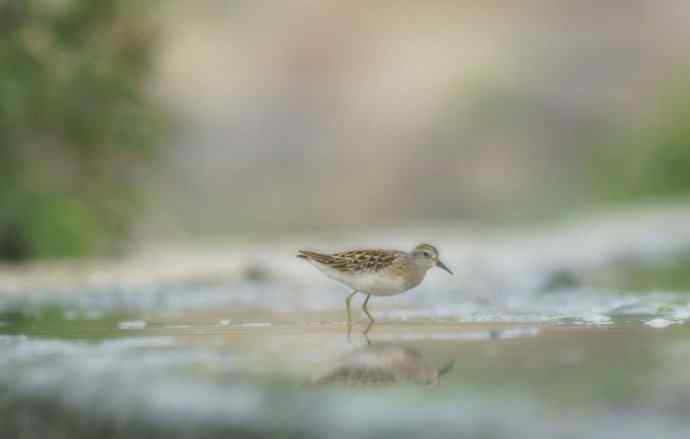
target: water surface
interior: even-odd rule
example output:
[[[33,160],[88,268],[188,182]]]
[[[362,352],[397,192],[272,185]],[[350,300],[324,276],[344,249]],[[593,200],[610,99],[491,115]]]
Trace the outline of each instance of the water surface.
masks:
[[[690,430],[690,295],[683,288],[690,245],[690,217],[684,211],[630,220],[629,215],[534,235],[443,238],[444,259],[460,274],[456,279],[434,271],[418,289],[397,297],[373,299],[369,308],[378,322],[365,337],[366,320],[359,310],[361,296],[353,304],[356,323],[349,334],[345,320],[344,299],[349,292],[293,258],[295,246],[253,252],[217,252],[140,260],[115,267],[95,267],[73,277],[58,270],[0,274],[0,437],[194,438],[199,437],[396,437],[579,438],[584,437],[685,438]],[[163,269],[176,261],[177,269]]]

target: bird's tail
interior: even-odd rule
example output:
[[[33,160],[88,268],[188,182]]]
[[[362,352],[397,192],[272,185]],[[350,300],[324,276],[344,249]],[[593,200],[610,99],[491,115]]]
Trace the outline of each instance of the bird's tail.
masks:
[[[332,256],[319,253],[305,250],[299,250],[296,256],[303,259],[316,261],[317,262],[326,264],[332,261],[333,257]]]

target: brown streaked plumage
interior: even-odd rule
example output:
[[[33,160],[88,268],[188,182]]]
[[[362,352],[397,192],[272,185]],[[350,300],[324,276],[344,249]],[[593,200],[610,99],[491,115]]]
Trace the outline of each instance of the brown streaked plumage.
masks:
[[[411,383],[426,386],[438,386],[440,378],[452,369],[454,362],[450,363],[440,370],[434,366],[418,351],[413,348],[391,343],[381,343],[379,344],[371,344],[355,350],[338,360],[325,372],[312,382],[318,385],[327,385],[332,384],[352,386],[386,386]]]
[[[417,286],[422,282],[427,271],[435,265],[453,274],[440,260],[438,250],[430,244],[420,244],[409,253],[403,251],[378,249],[358,250],[327,254],[304,250],[300,250],[297,256],[308,261],[327,276],[355,289],[347,298],[346,303],[349,323],[351,322],[350,305],[350,300],[358,291],[367,295],[362,308],[371,321],[369,329],[374,320],[366,308],[371,295],[386,296],[399,294]]]
[[[404,259],[405,253],[393,251],[377,249],[369,250],[358,250],[335,253],[331,255],[308,251],[300,250],[297,256],[305,259],[309,259],[332,268],[339,271],[356,273],[366,271],[380,271],[392,265],[396,259],[400,258]]]

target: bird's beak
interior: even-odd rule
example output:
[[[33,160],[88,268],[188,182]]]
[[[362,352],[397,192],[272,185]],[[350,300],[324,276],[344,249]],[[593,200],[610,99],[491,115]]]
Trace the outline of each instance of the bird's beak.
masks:
[[[450,274],[453,275],[453,272],[443,263],[439,260],[438,262],[437,260],[436,266],[446,271]]]

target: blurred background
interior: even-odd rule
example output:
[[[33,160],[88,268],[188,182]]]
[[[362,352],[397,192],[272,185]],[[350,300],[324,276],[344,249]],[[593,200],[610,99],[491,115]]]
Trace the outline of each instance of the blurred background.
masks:
[[[352,228],[429,224],[541,222],[618,205],[662,201],[687,203],[690,190],[690,3],[684,0],[530,1],[509,2],[435,1],[255,1],[0,0],[0,259],[5,261],[124,254],[135,247],[174,240],[269,240],[295,233],[334,233]]]
[[[687,438],[690,427],[690,165],[690,2],[686,0],[416,0],[292,0],[0,0],[0,438],[195,438],[202,437],[406,438],[433,437],[532,438]],[[366,336],[359,294],[353,303],[354,331],[346,333],[344,289],[294,257],[296,249],[342,250],[360,245],[407,249],[422,241],[435,243],[456,277],[432,269],[421,286],[401,296],[371,300],[377,324]],[[387,391],[356,393],[349,385],[398,387]]]

